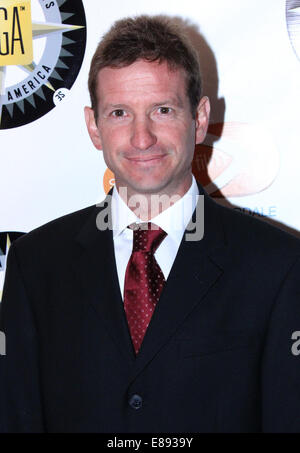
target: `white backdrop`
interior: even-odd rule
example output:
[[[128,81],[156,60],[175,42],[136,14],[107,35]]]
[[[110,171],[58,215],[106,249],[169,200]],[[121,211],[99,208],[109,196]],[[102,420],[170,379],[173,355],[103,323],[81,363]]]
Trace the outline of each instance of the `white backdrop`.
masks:
[[[89,104],[87,81],[90,60],[101,36],[116,19],[141,13],[152,14],[162,13],[187,19],[196,24],[209,49],[209,61],[203,61],[205,95],[213,94],[211,124],[224,123],[222,134],[212,125],[203,153],[213,143],[214,147],[208,169],[210,178],[233,205],[250,209],[252,214],[263,214],[279,224],[295,230],[300,230],[299,200],[300,78],[300,59],[296,53],[300,32],[300,0],[288,1],[293,28],[288,34],[285,0],[196,0],[172,0],[144,2],[139,0],[115,0],[111,2],[83,0],[87,25],[87,43],[84,60],[76,81],[66,97],[51,111],[37,120],[20,127],[0,130],[0,232],[17,231],[26,232],[52,219],[100,201],[104,196],[103,178],[106,168],[101,152],[96,151],[90,142],[84,123],[83,106]],[[38,0],[32,0],[32,14],[42,14]],[[68,5],[69,0],[61,1],[57,3]],[[207,191],[212,192],[212,186],[207,184]],[[214,74],[209,72],[215,64]],[[41,47],[39,59],[43,51]]]

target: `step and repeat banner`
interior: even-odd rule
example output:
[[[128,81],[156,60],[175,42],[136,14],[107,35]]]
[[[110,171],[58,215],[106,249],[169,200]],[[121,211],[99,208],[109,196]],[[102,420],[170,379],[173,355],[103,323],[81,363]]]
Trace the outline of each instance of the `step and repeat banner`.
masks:
[[[4,278],[7,254],[11,242],[23,234],[55,218],[101,201],[114,182],[114,176],[106,167],[101,153],[93,148],[85,127],[83,107],[89,104],[87,81],[90,61],[100,38],[118,18],[142,14],[166,14],[183,23],[200,56],[204,93],[211,99],[212,111],[209,130],[205,143],[196,147],[193,168],[194,175],[219,203],[261,218],[297,235],[300,229],[299,201],[300,143],[300,0],[197,0],[172,0],[144,2],[140,0],[117,0],[110,2],[87,0],[0,0],[0,301]]]

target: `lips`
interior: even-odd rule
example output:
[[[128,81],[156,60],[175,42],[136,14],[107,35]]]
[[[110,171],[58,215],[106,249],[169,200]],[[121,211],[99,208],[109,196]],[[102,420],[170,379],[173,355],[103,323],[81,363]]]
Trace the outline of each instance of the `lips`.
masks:
[[[160,160],[166,156],[166,154],[162,154],[164,155],[153,155],[145,157],[125,157],[130,161],[136,163],[143,163]]]

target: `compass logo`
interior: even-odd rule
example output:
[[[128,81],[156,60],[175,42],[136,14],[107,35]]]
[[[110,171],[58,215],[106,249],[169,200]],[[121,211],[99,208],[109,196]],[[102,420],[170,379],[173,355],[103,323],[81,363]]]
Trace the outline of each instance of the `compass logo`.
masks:
[[[0,129],[7,129],[21,126],[36,120],[47,113],[65,98],[76,79],[84,57],[86,38],[86,24],[84,10],[81,0],[0,0]]]
[[[300,0],[286,0],[286,15],[287,27],[290,40],[295,53],[300,61]]]

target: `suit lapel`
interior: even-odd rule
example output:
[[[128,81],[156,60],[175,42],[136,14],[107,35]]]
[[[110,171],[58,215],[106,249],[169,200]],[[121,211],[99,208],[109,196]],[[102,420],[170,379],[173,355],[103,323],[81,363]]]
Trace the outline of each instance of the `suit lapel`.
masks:
[[[76,281],[84,298],[85,304],[91,304],[94,308],[100,319],[105,325],[108,331],[128,366],[133,362],[135,358],[128,329],[127,322],[123,307],[115,261],[112,232],[111,229],[99,230],[96,223],[101,210],[106,209],[110,214],[110,196],[107,196],[100,208],[96,208],[86,223],[76,239],[76,251],[72,266],[76,276]]]

